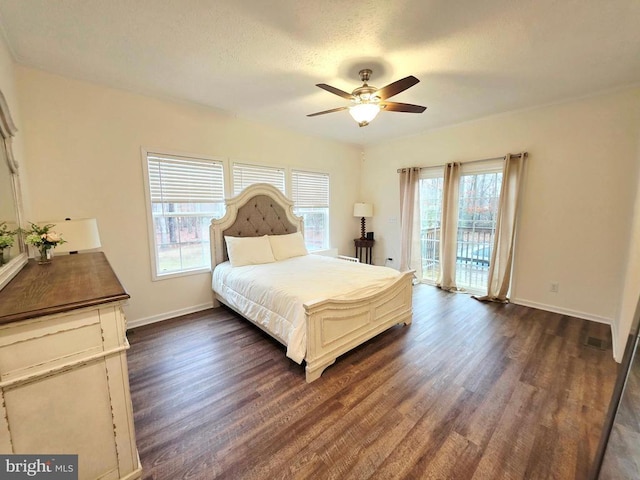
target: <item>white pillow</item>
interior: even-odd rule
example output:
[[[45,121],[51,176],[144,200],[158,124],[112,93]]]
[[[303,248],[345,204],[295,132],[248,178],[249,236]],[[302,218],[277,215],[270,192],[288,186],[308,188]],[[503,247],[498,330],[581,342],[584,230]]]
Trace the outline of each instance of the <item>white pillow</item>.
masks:
[[[224,236],[227,248],[228,257],[232,267],[237,267],[247,265],[270,263],[274,262],[275,260],[268,237],[265,235],[261,237],[240,237]]]
[[[285,235],[272,235],[268,236],[273,254],[276,260],[282,260],[294,257],[306,255],[308,254],[302,234],[299,232]]]

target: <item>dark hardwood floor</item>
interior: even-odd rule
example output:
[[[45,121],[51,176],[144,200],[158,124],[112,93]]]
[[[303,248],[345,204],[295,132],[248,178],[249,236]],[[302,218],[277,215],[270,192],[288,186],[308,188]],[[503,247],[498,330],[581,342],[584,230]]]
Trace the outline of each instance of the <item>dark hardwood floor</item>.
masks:
[[[414,320],[410,327],[397,326],[338,359],[316,382],[305,384],[304,368],[285,357],[284,348],[227,308],[206,311],[129,331],[129,368],[138,447],[146,479],[457,479],[586,479],[617,374],[611,351],[583,345],[587,335],[610,340],[609,326],[515,305],[482,304],[464,295],[447,293],[422,284],[414,289]]]

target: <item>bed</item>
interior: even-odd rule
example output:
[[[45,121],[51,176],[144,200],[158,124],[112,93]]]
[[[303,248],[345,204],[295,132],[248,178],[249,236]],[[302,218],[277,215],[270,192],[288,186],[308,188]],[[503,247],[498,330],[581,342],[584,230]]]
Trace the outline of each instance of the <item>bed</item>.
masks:
[[[376,267],[298,251],[303,225],[303,219],[294,215],[292,202],[273,186],[266,184],[254,184],[235,197],[226,200],[226,216],[212,222],[210,228],[214,308],[224,304],[240,314],[287,347],[287,356],[298,363],[306,362],[306,382],[313,382],[341,355],[397,324],[410,324],[412,320],[412,272],[401,273],[386,267]],[[265,242],[270,245],[275,261],[260,261],[261,256],[269,255]]]

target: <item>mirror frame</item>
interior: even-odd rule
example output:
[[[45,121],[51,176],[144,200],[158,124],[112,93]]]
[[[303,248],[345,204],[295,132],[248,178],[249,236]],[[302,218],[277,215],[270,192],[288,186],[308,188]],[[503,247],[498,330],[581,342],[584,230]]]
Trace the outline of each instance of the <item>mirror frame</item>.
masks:
[[[19,176],[18,170],[19,166],[13,154],[12,147],[12,141],[17,131],[16,127],[11,116],[8,105],[4,96],[0,90],[0,133],[1,139],[0,148],[4,149],[6,159],[11,177],[11,182],[18,226],[23,227],[23,208]],[[21,234],[17,238],[17,243],[20,253],[0,268],[0,289],[2,289],[11,279],[16,276],[28,261],[28,253]]]

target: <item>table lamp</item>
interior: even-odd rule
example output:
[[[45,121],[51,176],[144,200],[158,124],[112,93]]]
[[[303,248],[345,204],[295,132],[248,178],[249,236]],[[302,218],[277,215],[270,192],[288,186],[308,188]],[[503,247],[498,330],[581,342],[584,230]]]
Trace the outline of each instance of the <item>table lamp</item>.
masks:
[[[65,242],[56,247],[56,253],[63,253],[68,252],[71,254],[76,254],[82,250],[89,250],[101,247],[101,244],[96,219],[92,218],[86,219],[76,219],[72,220],[68,218],[64,221],[50,222],[55,224],[55,231],[61,235]]]
[[[365,240],[365,217],[373,217],[373,208],[371,204],[365,203],[354,203],[353,217],[361,217],[361,240]]]

